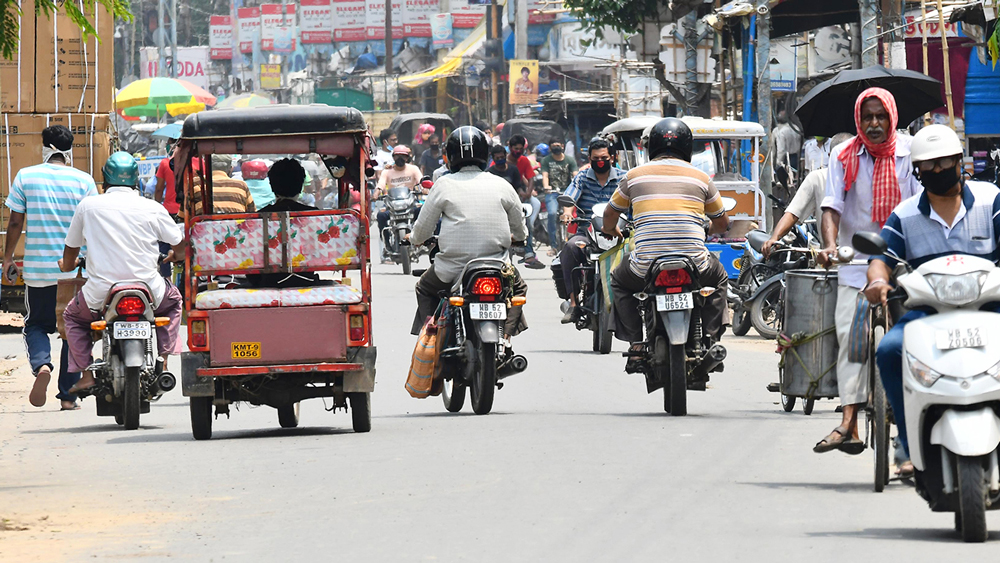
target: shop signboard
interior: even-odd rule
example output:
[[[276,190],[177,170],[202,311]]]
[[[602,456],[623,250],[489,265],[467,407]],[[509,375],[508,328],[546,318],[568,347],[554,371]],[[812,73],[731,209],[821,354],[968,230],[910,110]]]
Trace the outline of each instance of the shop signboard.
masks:
[[[261,50],[277,52],[293,52],[295,48],[295,41],[294,32],[296,20],[296,4],[262,4],[261,9]]]
[[[797,48],[801,39],[797,37],[790,37],[772,40],[770,53],[771,61],[769,67],[772,92],[792,92],[796,91],[798,66],[797,59]]]
[[[365,16],[366,28],[366,40],[378,40],[385,39],[385,8],[386,2],[382,0],[367,0]],[[392,33],[393,39],[403,39],[402,9],[402,0],[392,0]]]
[[[334,40],[338,42],[357,41],[365,41],[366,15],[366,0],[333,0],[334,16]]]
[[[479,5],[457,3],[457,6],[454,2],[451,7],[453,29],[471,29],[477,27],[485,16],[488,3]]]
[[[260,40],[261,15],[259,7],[242,7],[237,9],[237,15],[239,26],[239,41],[240,53],[249,54],[253,53],[254,44]]]
[[[539,66],[537,60],[509,60],[510,87],[509,96],[509,103],[513,105],[529,105],[537,103],[538,95],[538,74]]]
[[[300,36],[302,44],[328,44],[332,42],[333,32],[333,9],[330,0],[300,0]]]
[[[448,48],[452,47],[454,43],[453,37],[452,18],[452,14],[448,13],[436,14],[432,16],[431,22],[433,46],[435,49]]]
[[[178,78],[189,82],[206,90],[210,88],[210,81],[207,73],[210,63],[210,46],[197,46],[195,47],[178,47],[175,65]],[[142,47],[140,51],[140,78],[149,78],[158,76],[158,65],[159,55],[156,47]],[[168,55],[167,64],[171,62]]]
[[[430,20],[432,16],[438,14],[439,10],[439,4],[438,0],[403,0],[402,22],[403,26],[403,32],[405,37],[431,37],[431,25]]]
[[[904,13],[905,21],[907,25],[904,29],[904,39],[922,39],[924,32],[924,27],[926,27],[926,33],[929,40],[940,40],[941,34],[939,18],[935,17],[931,18],[926,21],[919,21],[923,19],[920,10],[911,10]],[[949,38],[956,38],[961,37],[959,23],[945,23],[945,35]]]
[[[260,75],[259,84],[262,89],[281,89],[281,64],[260,64]]]
[[[223,59],[227,60],[232,59],[232,43],[233,35],[232,20],[230,16],[216,15],[211,15],[209,25],[209,39],[210,57],[214,60]]]

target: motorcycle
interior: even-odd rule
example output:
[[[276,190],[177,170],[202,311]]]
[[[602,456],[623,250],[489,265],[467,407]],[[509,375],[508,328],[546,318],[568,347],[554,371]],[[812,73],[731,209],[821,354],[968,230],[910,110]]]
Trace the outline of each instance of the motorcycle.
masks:
[[[155,327],[164,326],[170,323],[169,317],[154,317],[153,297],[150,289],[145,283],[137,281],[118,282],[112,286],[102,308],[102,320],[93,322],[90,328],[101,335],[102,357],[86,368],[94,373],[95,385],[78,393],[81,397],[92,395],[97,399],[97,416],[113,416],[118,424],[129,430],[138,429],[141,414],[148,414],[151,403],[176,386],[177,381],[174,375],[165,371],[162,360],[156,356],[157,344]],[[81,259],[81,267],[86,267]]]
[[[740,271],[735,285],[730,285],[727,297],[729,305],[732,310],[732,331],[735,336],[745,336],[749,331],[751,324],[749,307],[745,306],[744,300],[749,298],[759,286],[760,282],[754,275],[755,271],[755,266],[764,262],[763,255],[752,247],[747,239],[741,244],[734,244],[730,246],[735,250],[743,250],[744,254],[740,262]]]
[[[411,271],[411,263],[418,260],[421,253],[420,249],[409,245],[400,244],[412,230],[418,206],[417,195],[407,187],[391,187],[381,199],[389,213],[389,219],[387,227],[383,230],[382,235],[386,250],[388,254],[394,263],[401,264],[404,275],[409,275]],[[429,189],[434,184],[426,177],[421,182],[422,188]]]
[[[505,323],[511,307],[525,305],[526,299],[522,296],[514,296],[512,288],[513,266],[503,259],[483,258],[469,261],[444,299],[440,318],[444,319],[443,336],[445,340],[441,353],[443,388],[441,393],[446,410],[453,413],[461,412],[468,389],[471,393],[472,410],[479,415],[488,414],[492,408],[496,390],[503,387],[503,379],[527,370],[527,358],[514,353],[504,332]],[[437,238],[431,237],[424,246],[437,247]],[[431,248],[432,261],[436,252]],[[424,272],[413,271],[414,276]]]
[[[617,245],[616,241],[602,234],[603,215],[608,204],[602,203],[594,206],[592,210],[592,218],[588,220],[581,216],[573,219],[577,234],[583,233],[587,239],[585,250],[587,261],[575,269],[574,274],[581,279],[582,296],[579,300],[578,313],[575,323],[576,330],[589,330],[593,332],[592,350],[604,355],[610,353],[612,344],[611,304],[606,300],[602,280],[597,261],[602,253],[613,248]],[[553,262],[551,269],[557,291],[563,299],[568,299],[571,288],[564,288],[564,276],[557,257]],[[570,197],[563,195],[558,198],[561,206],[576,207],[576,202]]]
[[[910,321],[906,327],[902,351],[905,422],[909,435],[910,458],[914,466],[917,491],[929,504],[933,512],[955,512],[955,526],[966,542],[983,542],[988,538],[985,511],[1000,509],[1000,415],[1000,332],[994,307],[1000,300],[1000,269],[991,261],[971,256],[953,255],[936,258],[915,269],[888,250],[886,242],[876,233],[857,233],[851,243],[860,252],[872,255],[887,255],[900,261],[906,271],[896,278],[897,286],[889,296],[903,296],[906,308],[931,310],[934,314]]]

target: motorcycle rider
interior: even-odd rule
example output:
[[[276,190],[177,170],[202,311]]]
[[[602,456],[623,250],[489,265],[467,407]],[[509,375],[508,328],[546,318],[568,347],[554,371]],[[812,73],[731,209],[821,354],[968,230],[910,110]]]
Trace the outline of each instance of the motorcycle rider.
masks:
[[[702,314],[702,322],[707,348],[720,340],[723,332],[723,315],[727,305],[728,276],[719,259],[706,248],[704,216],[711,220],[709,234],[723,233],[729,229],[731,223],[718,190],[708,175],[690,163],[693,147],[693,135],[688,125],[678,118],[666,118],[655,124],[650,130],[647,148],[650,161],[629,171],[613,195],[603,217],[603,232],[616,237],[622,236],[618,226],[619,217],[632,206],[635,228],[633,236],[635,248],[613,273],[611,283],[615,304],[615,337],[632,344],[631,351],[642,352],[642,329],[639,302],[634,294],[645,289],[647,272],[653,261],[664,255],[681,255],[691,257],[697,265],[704,286],[719,289],[706,298]],[[628,362],[633,365],[640,360],[634,356]]]
[[[600,138],[595,138],[590,142],[589,149],[590,166],[585,170],[581,170],[572,181],[564,195],[571,197],[577,202],[578,214],[581,218],[590,219],[594,205],[608,202],[619,187],[619,182],[625,178],[625,173],[613,165],[609,142]],[[586,262],[587,256],[585,250],[589,240],[582,234],[577,234],[566,241],[560,253],[560,262],[566,288],[570,291],[571,308],[566,312],[561,321],[565,325],[575,322],[579,313],[577,308],[581,282],[578,275],[574,274],[575,269]],[[572,221],[572,208],[566,207],[563,213],[563,221]]]
[[[418,186],[422,175],[420,169],[411,163],[412,155],[410,148],[405,145],[396,145],[392,151],[393,165],[385,168],[381,173],[374,198],[379,199],[389,188],[404,187],[412,190]],[[383,209],[377,213],[377,222],[379,226],[380,239],[382,243],[382,256],[381,263],[392,263],[386,251],[386,230],[390,217],[390,210]]]
[[[441,222],[438,243],[440,250],[430,268],[425,271],[416,285],[417,308],[411,333],[417,335],[428,317],[433,314],[440,300],[439,293],[449,290],[468,262],[478,258],[505,258],[512,241],[525,241],[527,233],[522,207],[517,194],[507,181],[484,170],[489,157],[489,143],[484,133],[475,127],[459,127],[449,137],[445,148],[451,174],[441,177],[426,200],[421,214],[408,238],[414,244],[422,244],[433,235],[440,218]],[[514,336],[527,328],[520,306],[511,307],[505,326],[505,337]],[[515,296],[526,296],[527,286],[512,266],[514,278],[512,290]]]
[[[964,179],[962,175],[963,147],[958,135],[945,125],[930,125],[920,130],[913,138],[910,155],[914,171],[925,191],[902,202],[887,220],[880,234],[892,252],[915,268],[941,255],[964,254],[996,261],[1000,256],[1000,191],[994,184]],[[877,350],[876,360],[888,400],[892,408],[902,447],[908,457],[908,443],[905,425],[902,377],[902,351],[904,327],[908,322],[929,315],[926,310],[911,310],[899,319],[882,340]],[[865,295],[872,304],[886,303],[892,271],[898,261],[886,255],[872,258],[868,268]],[[899,466],[900,473],[913,473],[912,464],[908,461]]]
[[[87,245],[87,283],[64,310],[70,367],[76,371],[84,371],[92,361],[91,322],[100,320],[103,312],[99,310],[113,285],[118,282],[139,280],[150,288],[155,317],[170,317],[169,326],[156,327],[158,355],[164,360],[175,349],[179,332],[182,304],[181,295],[176,287],[168,283],[158,274],[159,240],[171,244],[174,257],[183,254],[183,232],[160,204],[142,197],[137,189],[138,166],[133,157],[125,152],[119,151],[110,156],[103,168],[105,193],[84,199],[80,204],[70,224],[62,257],[58,262],[61,271],[68,272],[76,268],[81,247]],[[87,370],[74,388],[74,393],[96,384],[92,373]]]

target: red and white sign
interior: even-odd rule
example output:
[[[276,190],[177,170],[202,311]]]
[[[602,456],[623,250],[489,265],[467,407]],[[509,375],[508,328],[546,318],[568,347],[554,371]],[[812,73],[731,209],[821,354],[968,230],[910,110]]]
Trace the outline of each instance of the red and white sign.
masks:
[[[241,53],[252,53],[254,43],[258,41],[260,37],[261,15],[259,7],[243,7],[238,9],[237,15],[239,24],[239,45]]]
[[[554,22],[556,18],[556,14],[552,13],[548,14],[539,13],[544,10],[550,11],[554,8],[550,5],[545,3],[547,0],[527,0],[528,16],[528,22],[530,25],[543,24],[550,24]]]
[[[488,6],[486,5],[471,5],[464,3],[457,3],[457,5],[453,5],[451,9],[452,17],[452,28],[467,29],[477,27],[484,17]]]
[[[216,15],[211,15],[209,25],[209,43],[211,59],[232,59],[233,55],[232,43],[233,35],[232,20],[230,16]]]
[[[294,38],[291,39],[291,45],[286,45],[289,36],[293,35],[291,31],[295,28],[296,18],[295,14],[296,4],[262,4],[261,9],[261,26],[260,30],[261,40],[261,50],[266,51],[295,51]]]
[[[210,48],[206,46],[196,47],[178,47],[177,52],[176,70],[178,78],[185,80],[206,90],[210,87],[209,78],[206,72],[210,63]],[[156,47],[142,47],[140,51],[140,78],[156,77],[158,73],[158,52]],[[167,56],[167,65],[172,62]]]
[[[328,44],[332,42],[333,30],[333,9],[331,5],[331,0],[300,0],[300,37],[303,44]]]
[[[935,39],[940,40],[941,35],[940,26],[940,20],[936,17],[929,19],[925,22],[913,23],[922,18],[919,11],[910,11],[905,14],[905,20],[907,24],[904,30],[904,35],[905,39],[921,39],[923,35],[923,27],[926,26],[928,39],[933,40]],[[945,23],[945,33],[947,38],[955,38],[960,37],[958,23]]]
[[[366,25],[366,40],[378,40],[385,39],[385,2],[381,0],[367,0],[367,4],[365,17]],[[404,37],[403,31],[402,14],[402,0],[392,0],[392,37],[400,39]]]
[[[334,16],[334,40],[338,42],[347,41],[365,41],[366,15],[366,0],[333,0]]]
[[[430,20],[432,16],[438,14],[439,10],[439,5],[438,0],[404,0],[402,18],[404,37],[432,37]]]

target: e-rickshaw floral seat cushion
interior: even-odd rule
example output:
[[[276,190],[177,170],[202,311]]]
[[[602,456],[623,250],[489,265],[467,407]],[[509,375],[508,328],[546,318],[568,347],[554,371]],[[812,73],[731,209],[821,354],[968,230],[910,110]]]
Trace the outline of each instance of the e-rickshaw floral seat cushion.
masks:
[[[300,268],[359,265],[358,238],[361,229],[358,218],[350,214],[290,216],[288,233],[282,233],[280,220],[268,220],[267,241],[264,241],[263,219],[226,219],[198,221],[192,226],[190,239],[194,252],[192,267],[195,273],[222,271],[257,270],[265,268],[264,251],[266,243],[269,265],[278,265],[282,263],[281,239],[288,240],[288,257],[292,267]]]
[[[356,304],[362,301],[362,292],[353,286],[337,284],[330,286],[320,286],[308,288],[280,289],[227,289],[204,291],[198,294],[195,301],[195,307],[200,310],[243,308],[287,307]]]

